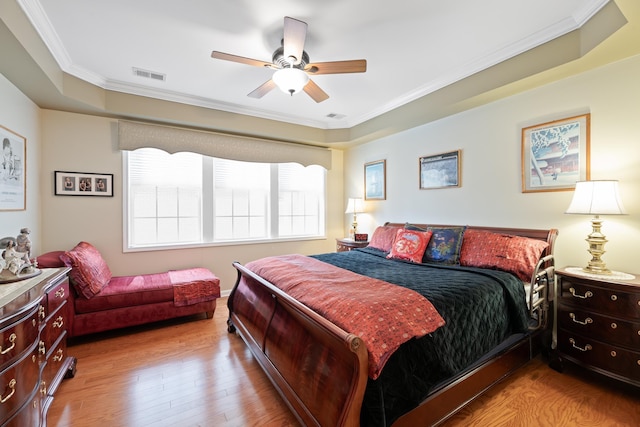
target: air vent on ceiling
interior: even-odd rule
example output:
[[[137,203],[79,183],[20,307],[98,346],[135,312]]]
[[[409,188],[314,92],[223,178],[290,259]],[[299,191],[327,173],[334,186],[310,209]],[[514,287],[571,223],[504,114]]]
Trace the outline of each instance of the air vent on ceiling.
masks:
[[[334,113],[330,113],[325,116],[329,118],[338,119],[336,120],[342,119],[346,117],[346,115],[342,114]]]
[[[166,79],[166,75],[158,72],[155,72],[133,67],[133,73],[137,76],[141,77],[148,78],[160,81],[165,81]]]

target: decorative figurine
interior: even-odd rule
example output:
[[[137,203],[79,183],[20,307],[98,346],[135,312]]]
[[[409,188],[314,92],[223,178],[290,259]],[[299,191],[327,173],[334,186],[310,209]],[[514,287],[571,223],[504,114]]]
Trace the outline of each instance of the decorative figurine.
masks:
[[[26,252],[28,257],[30,257],[31,251],[31,242],[28,236],[30,233],[30,228],[22,228],[19,235],[16,237],[16,241],[17,245],[16,250],[18,252]]]

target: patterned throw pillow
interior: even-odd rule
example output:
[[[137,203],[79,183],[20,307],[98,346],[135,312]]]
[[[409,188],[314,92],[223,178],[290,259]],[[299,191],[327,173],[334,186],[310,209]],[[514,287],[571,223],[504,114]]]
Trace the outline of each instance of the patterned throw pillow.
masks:
[[[432,237],[427,247],[423,258],[423,262],[428,263],[437,263],[451,265],[455,265],[459,264],[460,256],[460,250],[462,245],[463,237],[466,227],[464,226],[453,226],[451,227],[430,227],[427,229],[433,233]]]
[[[390,251],[396,236],[396,232],[400,229],[399,227],[389,226],[378,226],[375,230],[368,246],[370,248],[375,248],[385,252],[389,252]]]
[[[430,231],[419,231],[403,229],[398,229],[395,238],[392,248],[387,258],[392,259],[398,259],[410,261],[416,263],[421,263],[425,250],[432,234]]]
[[[497,269],[509,272],[526,282],[530,281],[538,261],[543,251],[548,247],[548,243],[540,240],[511,235],[495,233],[487,231],[469,229],[465,232],[462,244],[460,259],[460,264],[466,266]]]
[[[60,259],[65,263],[65,265],[72,268],[69,274],[72,283],[78,293],[89,299],[100,292],[111,280],[112,274],[108,266],[98,250],[88,242],[80,242],[72,250],[67,251],[60,255]]]

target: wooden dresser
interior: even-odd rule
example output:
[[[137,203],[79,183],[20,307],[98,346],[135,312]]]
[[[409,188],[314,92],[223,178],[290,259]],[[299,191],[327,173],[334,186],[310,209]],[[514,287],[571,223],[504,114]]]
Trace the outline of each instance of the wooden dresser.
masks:
[[[617,280],[608,276],[597,277],[576,273],[574,269],[566,269],[556,270],[558,282],[557,350],[560,362],[565,359],[589,369],[630,384],[640,387],[640,280],[637,275],[631,280]],[[556,367],[561,369],[561,364]]]
[[[29,279],[0,285],[0,425],[5,426],[46,426],[46,413],[53,399],[53,394],[65,376],[74,376],[76,359],[67,355],[66,347],[67,333],[69,285],[67,274],[69,268],[57,268],[53,269],[43,269],[41,274]]]
[[[362,248],[366,247],[369,243],[368,241],[356,241],[350,238],[336,238],[336,252],[342,252],[349,251],[356,248]]]

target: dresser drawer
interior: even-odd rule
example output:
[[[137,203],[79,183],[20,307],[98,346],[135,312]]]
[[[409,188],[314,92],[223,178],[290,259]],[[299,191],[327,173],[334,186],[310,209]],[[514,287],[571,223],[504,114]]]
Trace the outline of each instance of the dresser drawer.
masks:
[[[558,350],[567,357],[585,365],[612,373],[620,376],[624,380],[640,386],[640,352],[631,351],[571,332],[560,329],[558,331]]]
[[[48,349],[67,328],[69,315],[68,312],[68,305],[66,301],[56,309],[58,310],[54,312],[48,317],[42,333],[41,338],[45,343]]]
[[[61,305],[67,300],[69,293],[69,282],[67,278],[61,281],[46,292],[46,299],[47,315],[50,315],[52,313]]]
[[[38,308],[36,305],[31,311],[26,319],[0,330],[0,341],[1,345],[0,352],[0,370],[13,361],[14,357],[18,356],[37,340],[38,332],[38,322],[37,318]]]
[[[636,349],[640,349],[640,320],[636,322],[623,320],[574,307],[561,305],[558,309],[558,327],[568,331],[574,332],[582,335],[613,344]]]
[[[59,337],[58,341],[53,344],[52,347],[47,349],[46,363],[42,372],[42,381],[46,389],[46,394],[51,395],[56,391],[51,388],[53,383],[56,388],[60,381],[54,383],[55,375],[63,375],[66,373],[60,370],[67,357],[66,335],[66,331]]]
[[[574,280],[563,276],[560,281],[559,292],[560,303],[577,305],[584,309],[592,310],[598,312],[615,314],[617,316],[640,320],[640,293],[623,292],[618,289],[613,289],[591,285],[590,282],[583,280]]]
[[[33,398],[39,387],[39,373],[38,348],[35,344],[29,353],[27,353],[20,359],[0,374],[0,415],[0,419],[7,419],[27,401]]]

